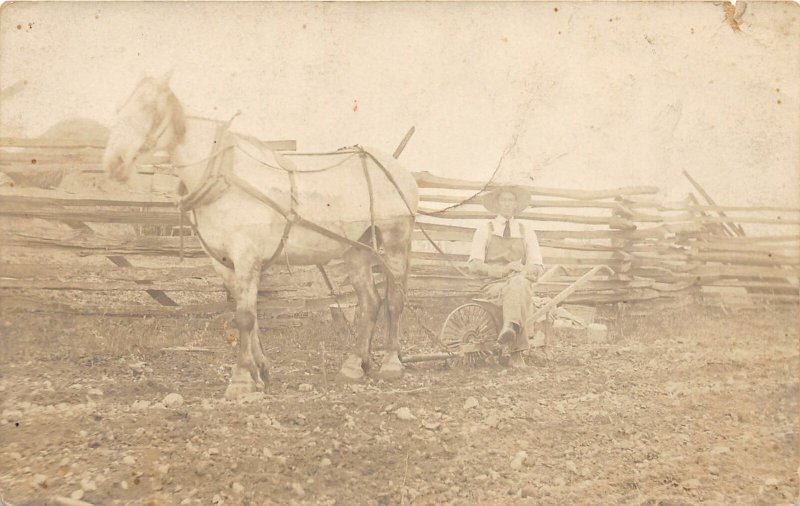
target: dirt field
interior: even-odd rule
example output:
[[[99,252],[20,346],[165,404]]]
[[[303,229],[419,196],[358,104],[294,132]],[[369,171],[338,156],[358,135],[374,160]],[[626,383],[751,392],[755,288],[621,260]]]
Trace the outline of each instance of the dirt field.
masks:
[[[222,400],[234,353],[225,340],[224,320],[122,319],[3,312],[0,320],[0,498],[6,505],[57,504],[54,498],[72,496],[93,504],[516,504],[634,504],[638,505],[729,504],[793,505],[798,500],[798,429],[800,405],[797,315],[793,313],[677,314],[627,322],[623,336],[601,345],[567,337],[554,343],[549,362],[537,354],[526,371],[510,372],[495,364],[466,370],[433,364],[409,368],[403,380],[391,383],[370,380],[358,385],[337,384],[334,377],[347,349],[343,336],[332,333],[328,319],[315,317],[299,325],[273,321],[264,345],[272,362],[270,391],[235,404]],[[416,351],[425,347],[424,334],[412,318],[406,318],[406,344]],[[447,312],[429,309],[425,316],[428,326],[437,329]],[[174,346],[203,346],[210,352],[163,351]]]

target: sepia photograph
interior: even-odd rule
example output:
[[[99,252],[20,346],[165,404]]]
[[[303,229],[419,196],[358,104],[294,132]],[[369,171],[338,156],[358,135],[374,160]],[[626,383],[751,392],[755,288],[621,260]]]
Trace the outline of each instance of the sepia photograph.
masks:
[[[7,2],[0,5],[0,506],[335,505],[800,505],[800,3],[734,1],[325,2],[151,1]]]

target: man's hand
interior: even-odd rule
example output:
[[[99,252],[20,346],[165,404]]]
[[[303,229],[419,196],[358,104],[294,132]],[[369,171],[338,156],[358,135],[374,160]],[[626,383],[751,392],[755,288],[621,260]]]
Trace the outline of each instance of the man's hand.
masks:
[[[493,278],[504,278],[517,273],[522,273],[527,277],[533,281],[535,281],[541,273],[541,268],[537,266],[532,269],[529,269],[519,261],[515,261],[504,265],[486,265],[488,275]]]
[[[534,282],[537,281],[542,274],[544,270],[542,266],[536,265],[526,269],[526,276],[529,280]]]
[[[509,273],[507,265],[487,265],[487,272],[490,278],[503,278]]]
[[[509,272],[522,272],[525,268],[525,267],[520,261],[516,261],[508,264],[507,267],[509,270]]]

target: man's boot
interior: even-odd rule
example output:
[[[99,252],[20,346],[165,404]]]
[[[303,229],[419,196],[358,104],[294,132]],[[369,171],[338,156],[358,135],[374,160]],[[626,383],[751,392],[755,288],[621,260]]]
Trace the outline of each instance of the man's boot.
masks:
[[[508,363],[508,367],[514,369],[525,368],[526,366],[522,352],[513,352],[511,355]]]
[[[519,330],[519,326],[515,323],[509,322],[510,323],[505,323],[497,338],[497,343],[501,345],[505,345],[509,344],[515,340],[517,336]]]

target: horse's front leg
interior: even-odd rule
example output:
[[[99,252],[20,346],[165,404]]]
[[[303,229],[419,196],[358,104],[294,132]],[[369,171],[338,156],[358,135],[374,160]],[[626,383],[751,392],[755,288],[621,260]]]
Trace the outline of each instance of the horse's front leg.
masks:
[[[257,296],[261,270],[259,261],[235,261],[235,271],[233,277],[233,291],[236,302],[236,312],[235,319],[239,334],[237,363],[234,368],[231,380],[225,394],[226,399],[235,399],[243,394],[263,390],[268,377],[265,358],[263,354],[258,336],[257,313]]]
[[[370,360],[371,342],[377,318],[380,302],[379,295],[375,287],[371,273],[372,257],[370,253],[357,250],[352,250],[344,257],[348,271],[348,276],[358,298],[358,308],[355,325],[357,337],[357,353],[351,353],[342,365],[339,374],[340,379],[347,381],[357,381],[363,378],[369,367]]]

